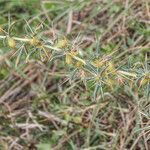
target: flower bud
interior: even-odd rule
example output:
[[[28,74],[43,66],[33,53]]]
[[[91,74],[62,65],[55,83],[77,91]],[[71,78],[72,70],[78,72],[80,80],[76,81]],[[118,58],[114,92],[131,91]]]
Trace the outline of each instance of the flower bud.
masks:
[[[16,46],[16,41],[12,38],[8,38],[8,41],[7,42],[9,47],[11,48],[15,48]]]
[[[31,39],[30,39],[29,43],[34,46],[40,45],[40,41],[36,38],[35,37]]]
[[[58,43],[54,46],[61,49],[62,48],[64,48],[68,46],[68,41],[65,37],[63,40],[58,41]]]
[[[148,82],[149,81],[145,78],[142,78],[140,82],[140,86],[143,86],[147,84]]]
[[[77,68],[80,68],[84,65],[83,62],[79,61],[77,61],[75,65]]]
[[[71,55],[70,54],[66,54],[66,63],[68,64],[72,64],[73,60]]]

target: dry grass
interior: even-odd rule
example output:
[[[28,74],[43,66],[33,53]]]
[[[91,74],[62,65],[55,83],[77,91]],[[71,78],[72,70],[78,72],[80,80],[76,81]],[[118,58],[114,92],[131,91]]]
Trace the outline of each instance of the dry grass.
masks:
[[[37,9],[32,12],[34,5],[30,8],[28,3],[20,5],[13,2],[0,2],[4,7],[1,13],[3,20],[9,13],[13,21],[7,22],[5,21],[1,23],[2,30],[0,38],[5,42],[0,44],[0,51],[1,52],[0,61],[1,66],[0,77],[0,149],[5,150],[32,150],[36,149],[41,150],[79,150],[129,150],[150,150],[150,99],[149,95],[150,89],[149,79],[150,47],[150,4],[148,0],[83,0],[70,2],[65,0],[61,1],[49,1],[40,1],[38,5],[35,1],[31,2],[36,4]],[[118,70],[117,74],[122,73],[123,77],[116,80],[114,73],[111,76],[112,80],[110,80],[100,88],[94,88],[95,83],[95,79],[91,82],[83,79],[90,76],[85,70],[89,70],[92,72],[88,67],[82,70],[74,66],[74,60],[87,64],[98,56],[103,59],[96,64],[101,66],[100,62],[104,60],[109,62],[112,61]],[[67,38],[69,41],[69,48],[79,50],[80,57],[73,55],[73,59],[69,59],[72,53],[66,53],[68,57],[65,64],[62,57],[59,57],[65,53],[60,53],[61,49],[65,48]],[[6,41],[8,36],[15,37],[15,45]],[[38,50],[42,43],[46,44],[45,51]],[[25,21],[22,19],[21,14],[26,14]],[[7,10],[6,5],[14,4]],[[18,10],[12,10],[17,6]],[[33,37],[40,40],[36,41]],[[5,34],[6,31],[9,35]]]

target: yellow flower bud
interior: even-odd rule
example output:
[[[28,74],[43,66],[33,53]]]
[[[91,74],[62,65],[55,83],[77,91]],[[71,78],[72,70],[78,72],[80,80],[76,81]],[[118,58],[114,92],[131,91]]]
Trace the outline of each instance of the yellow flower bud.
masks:
[[[100,81],[100,75],[97,75],[95,78],[96,83],[97,82]]]
[[[77,68],[80,68],[84,65],[83,62],[79,61],[77,61],[75,65]]]
[[[71,55],[70,54],[66,54],[66,63],[68,64],[72,64],[73,60]]]
[[[57,48],[61,48],[59,49],[67,47],[68,43],[68,41],[65,37],[63,40],[58,41],[58,43],[54,46]]]
[[[140,86],[144,86],[145,85],[148,83],[148,79],[144,78],[142,78],[140,82]]]
[[[36,38],[35,37],[31,39],[30,40],[29,42],[30,44],[35,46],[40,45],[40,41]]]
[[[93,64],[94,66],[99,68],[103,66],[105,62],[105,61],[97,59],[93,61]]]
[[[12,38],[8,38],[8,41],[7,42],[9,47],[11,48],[15,48],[16,46],[16,41]]]
[[[113,63],[111,61],[110,63],[109,61],[107,70],[111,72],[114,72],[115,71],[115,67]]]
[[[143,78],[142,78],[140,82],[140,86],[143,86],[149,83],[147,82],[150,82],[150,73],[146,73]]]

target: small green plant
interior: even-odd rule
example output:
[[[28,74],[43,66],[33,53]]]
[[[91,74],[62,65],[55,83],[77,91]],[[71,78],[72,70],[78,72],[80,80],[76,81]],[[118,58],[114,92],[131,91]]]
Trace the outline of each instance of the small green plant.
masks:
[[[116,61],[120,61],[119,60],[115,60],[115,56],[113,52],[108,55],[96,55],[95,53],[95,57],[90,56],[86,57],[86,60],[81,54],[79,48],[77,48],[65,37],[61,39],[54,43],[49,43],[45,40],[42,38],[37,36],[33,36],[32,38],[12,37],[4,30],[3,30],[1,26],[1,32],[0,39],[4,41],[11,51],[15,49],[16,53],[20,53],[21,50],[26,48],[29,51],[24,54],[26,55],[23,60],[19,60],[20,58],[18,54],[16,61],[18,62],[22,61],[26,61],[27,63],[30,59],[30,55],[35,55],[38,53],[40,57],[32,57],[32,58],[42,61],[44,60],[54,62],[55,58],[58,58],[65,62],[67,67],[71,68],[70,72],[74,72],[73,75],[72,79],[82,80],[85,83],[91,82],[93,87],[95,87],[95,91],[94,94],[98,94],[97,93],[101,88],[101,94],[103,94],[103,87],[110,87],[112,91],[114,89],[116,85],[122,86],[123,85],[128,85],[132,87],[147,87],[147,93],[149,96],[150,73],[147,66],[136,67],[135,63],[129,66],[131,67],[122,66]],[[32,50],[30,52],[30,49],[34,49]]]
[[[135,0],[50,0],[18,0],[12,1],[0,0],[0,104],[0,149],[28,150],[32,149],[43,150],[75,150],[79,149],[84,150],[89,150],[110,149],[114,150],[131,149],[131,150],[138,149],[149,150],[149,137],[150,129],[149,125],[150,115],[149,107],[150,93],[150,74],[149,5],[148,0],[143,1]]]

